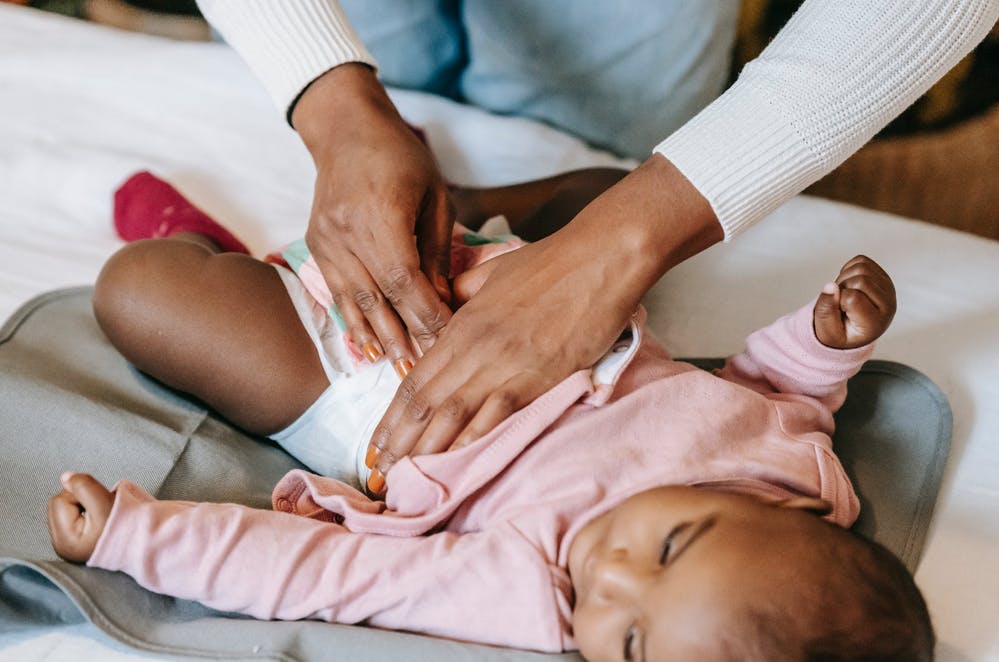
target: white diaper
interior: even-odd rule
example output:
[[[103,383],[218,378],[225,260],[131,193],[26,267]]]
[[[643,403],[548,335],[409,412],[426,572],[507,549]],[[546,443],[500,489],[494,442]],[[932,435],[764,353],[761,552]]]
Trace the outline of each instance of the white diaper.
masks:
[[[278,265],[273,265],[280,275],[305,329],[314,343],[330,385],[302,416],[285,429],[270,437],[315,473],[332,477],[363,491],[370,473],[364,462],[368,446],[376,425],[388,407],[401,381],[390,362],[385,357],[373,365],[351,357],[342,331],[328,312],[309,293],[293,271]],[[592,368],[591,376],[594,386],[593,403],[608,396],[620,373],[628,364],[640,345],[644,312],[640,312],[615,344]]]
[[[330,385],[302,416],[288,427],[270,437],[315,473],[337,479],[363,491],[370,471],[364,463],[368,445],[376,425],[387,408],[401,380],[388,360],[384,358],[374,364],[357,365],[350,356],[342,333],[327,313],[306,290],[297,276],[285,267],[274,265],[281,277],[304,326],[315,345]]]

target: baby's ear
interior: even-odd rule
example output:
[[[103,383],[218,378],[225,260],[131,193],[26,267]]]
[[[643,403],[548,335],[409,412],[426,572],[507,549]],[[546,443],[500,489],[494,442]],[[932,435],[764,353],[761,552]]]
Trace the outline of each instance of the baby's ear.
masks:
[[[773,505],[780,508],[793,508],[807,511],[819,516],[825,516],[832,512],[833,508],[832,504],[828,501],[817,497],[810,497],[800,496],[775,501]]]

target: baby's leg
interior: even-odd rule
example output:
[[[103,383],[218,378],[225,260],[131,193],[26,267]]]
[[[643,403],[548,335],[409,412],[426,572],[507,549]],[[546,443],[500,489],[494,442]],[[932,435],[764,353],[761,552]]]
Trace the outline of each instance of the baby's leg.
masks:
[[[94,309],[98,322],[118,350],[138,368],[170,386],[197,397],[239,427],[256,434],[270,435],[292,424],[319,396],[329,384],[314,346],[301,323],[281,279],[273,267],[241,253],[219,253],[218,243],[203,235],[186,233],[165,238],[137,241],[124,247],[107,262],[98,279],[94,296]]]
[[[627,171],[614,168],[591,168],[566,173],[542,179],[507,186],[488,188],[457,188],[452,191],[452,198],[456,208],[458,222],[472,229],[477,229],[490,217],[501,214],[509,221],[512,232],[529,241],[536,241],[558,230],[574,218],[586,205],[625,176]]]

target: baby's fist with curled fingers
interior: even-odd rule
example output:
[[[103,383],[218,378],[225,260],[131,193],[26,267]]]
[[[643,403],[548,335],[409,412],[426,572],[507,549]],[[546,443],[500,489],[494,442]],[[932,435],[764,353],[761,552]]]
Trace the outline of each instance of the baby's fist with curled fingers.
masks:
[[[104,529],[114,502],[114,495],[91,475],[77,472],[66,472],[59,478],[64,490],[48,499],[48,527],[53,548],[59,556],[68,561],[84,563],[89,560]]]
[[[858,255],[847,262],[842,268],[834,283],[827,284],[818,298],[813,311],[813,325],[816,338],[824,345],[836,349],[850,349],[869,344],[879,338],[889,326],[896,310],[896,297],[893,282],[886,272],[875,262],[866,256]]]

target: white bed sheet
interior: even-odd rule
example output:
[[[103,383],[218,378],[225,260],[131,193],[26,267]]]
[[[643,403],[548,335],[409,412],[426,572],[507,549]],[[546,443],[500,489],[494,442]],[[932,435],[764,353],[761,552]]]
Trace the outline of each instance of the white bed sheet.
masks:
[[[308,155],[238,58],[223,45],[178,43],[110,30],[32,10],[0,5],[0,318],[5,318],[29,297],[49,289],[92,282],[104,260],[120,245],[110,225],[110,192],[132,171],[148,168],[168,178],[206,210],[224,220],[259,253],[302,235],[309,208],[313,170]],[[706,356],[737,352],[746,333],[808,299],[852,255],[865,252],[880,261],[896,279],[900,311],[875,356],[909,364],[928,374],[949,396],[954,412],[953,450],[917,580],[928,599],[940,639],[940,661],[999,660],[999,362],[999,244],[925,224],[801,196],[730,244],[717,246],[671,272],[648,297],[651,325],[677,355]],[[508,183],[578,167],[622,163],[550,128],[526,120],[498,117],[418,93],[394,92],[394,98],[410,122],[425,127],[447,177],[466,184]],[[154,659],[113,646],[91,628],[81,627],[0,637],[0,660]]]

